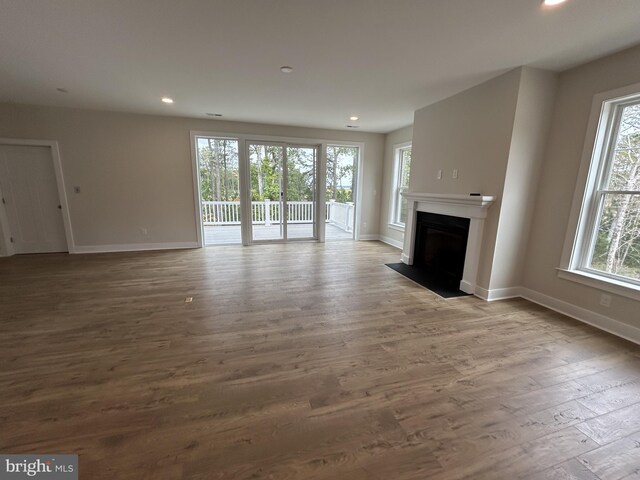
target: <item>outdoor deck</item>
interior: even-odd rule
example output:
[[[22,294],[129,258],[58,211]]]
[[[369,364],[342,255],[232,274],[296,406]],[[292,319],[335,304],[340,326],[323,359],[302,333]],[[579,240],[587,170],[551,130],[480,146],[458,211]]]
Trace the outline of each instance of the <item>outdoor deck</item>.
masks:
[[[206,245],[241,244],[241,232],[240,225],[204,225],[204,244]],[[253,225],[254,239],[259,240],[266,240],[279,238],[280,227],[277,224],[268,226],[262,225]],[[331,224],[326,223],[325,237],[327,241],[338,240],[349,240],[353,238],[353,232],[347,232]],[[307,238],[312,236],[312,224],[288,224],[288,234],[289,238]]]

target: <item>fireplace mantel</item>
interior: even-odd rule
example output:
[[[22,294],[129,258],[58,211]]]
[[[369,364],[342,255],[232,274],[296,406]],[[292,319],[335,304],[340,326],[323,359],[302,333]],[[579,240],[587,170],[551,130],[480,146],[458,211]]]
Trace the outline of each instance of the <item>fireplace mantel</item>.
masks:
[[[481,211],[485,211],[494,202],[495,198],[492,196],[475,196],[460,194],[446,194],[424,193],[401,193],[408,201],[432,203],[446,205],[452,205],[462,207],[467,206],[476,207],[480,207]]]
[[[401,258],[402,262],[409,265],[413,264],[415,241],[415,227],[417,212],[420,211],[466,218],[470,219],[469,233],[465,258],[463,277],[460,283],[460,290],[471,294],[475,293],[479,261],[481,252],[483,227],[488,208],[496,201],[494,196],[475,196],[459,194],[411,193],[402,193],[408,202],[407,222],[406,220],[403,252]]]

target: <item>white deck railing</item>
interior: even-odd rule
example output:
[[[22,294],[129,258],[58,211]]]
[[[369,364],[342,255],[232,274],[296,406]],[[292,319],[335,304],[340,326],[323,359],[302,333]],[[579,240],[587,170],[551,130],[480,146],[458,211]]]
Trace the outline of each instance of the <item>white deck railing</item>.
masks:
[[[352,204],[331,201],[327,203],[327,221],[347,232],[351,232],[354,224],[354,205]]]
[[[202,212],[204,225],[240,225],[240,201],[202,201]],[[350,203],[341,203],[329,200],[326,204],[326,221],[348,232],[352,231],[354,218],[354,205]],[[253,224],[260,224],[269,225],[280,222],[281,218],[280,202],[267,200],[260,202],[255,200],[251,204],[251,215]],[[287,206],[287,215],[288,223],[313,223],[314,215],[314,202],[296,201],[288,201]]]

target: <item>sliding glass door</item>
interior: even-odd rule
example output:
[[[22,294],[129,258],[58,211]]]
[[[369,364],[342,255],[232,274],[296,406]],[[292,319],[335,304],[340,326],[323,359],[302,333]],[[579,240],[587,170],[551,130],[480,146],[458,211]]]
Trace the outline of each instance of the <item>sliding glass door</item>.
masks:
[[[281,143],[248,141],[247,150],[249,167],[250,185],[251,238],[253,242],[274,241],[283,241],[293,239],[317,239],[316,216],[316,177],[319,146],[295,145]]]

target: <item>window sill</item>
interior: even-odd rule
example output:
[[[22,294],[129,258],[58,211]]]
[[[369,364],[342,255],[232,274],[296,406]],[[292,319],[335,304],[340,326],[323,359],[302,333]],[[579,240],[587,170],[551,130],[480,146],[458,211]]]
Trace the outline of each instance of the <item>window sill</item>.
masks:
[[[388,226],[390,229],[402,232],[404,233],[405,231],[405,225],[396,224],[392,223],[389,223]]]
[[[636,300],[640,300],[640,287],[632,284],[583,271],[558,268],[558,277],[567,280],[582,284],[624,297]]]

